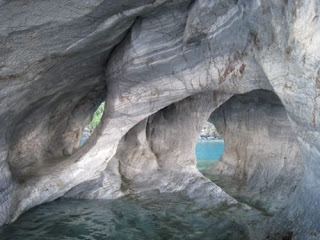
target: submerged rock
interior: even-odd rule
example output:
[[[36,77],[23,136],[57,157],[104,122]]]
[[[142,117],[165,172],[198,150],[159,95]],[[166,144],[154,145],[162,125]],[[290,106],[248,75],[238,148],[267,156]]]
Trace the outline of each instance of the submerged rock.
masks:
[[[199,131],[212,113],[218,115],[213,117],[226,139],[226,153],[221,164],[216,167],[221,175],[233,175],[242,181],[242,188],[263,192],[252,196],[263,201],[274,195],[282,199],[281,210],[277,210],[273,217],[250,230],[253,239],[269,237],[280,238],[290,233],[294,239],[318,239],[320,235],[319,212],[317,207],[320,197],[318,189],[320,182],[320,124],[320,68],[320,2],[313,0],[286,1],[208,0],[170,0],[73,1],[0,1],[0,217],[0,224],[12,222],[27,209],[62,196],[81,198],[116,198],[131,193],[139,194],[145,191],[180,192],[206,205],[218,206],[222,204],[235,205],[239,202],[196,170],[194,150]],[[84,146],[80,147],[81,136],[93,113],[104,99],[106,103],[102,123]],[[249,95],[253,90],[272,92],[273,99]],[[238,99],[241,93],[246,100]]]

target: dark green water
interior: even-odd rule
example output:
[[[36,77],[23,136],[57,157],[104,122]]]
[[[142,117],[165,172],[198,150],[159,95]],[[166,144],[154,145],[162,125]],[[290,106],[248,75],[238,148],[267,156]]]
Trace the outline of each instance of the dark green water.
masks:
[[[248,239],[246,225],[234,219],[241,219],[243,212],[236,207],[215,209],[201,206],[191,200],[176,194],[165,194],[153,193],[139,198],[134,196],[113,200],[83,200],[61,199],[35,207],[22,215],[17,221],[0,229],[0,240],[51,240],[55,239],[64,240],[79,239],[92,240],[113,239],[117,240],[128,239],[204,239],[238,240]],[[198,160],[198,165],[202,163],[201,170],[206,170],[213,162],[218,160],[224,149],[224,141],[203,141],[197,144],[196,152]]]
[[[61,240],[74,239],[86,239],[90,240],[115,239],[119,240],[126,239],[224,239],[237,239],[235,240],[247,239],[245,228],[230,218],[230,211],[237,211],[237,209],[199,209],[193,202],[174,194],[159,194],[149,198],[140,199],[126,198],[115,200],[78,200],[62,199],[47,203],[30,210],[24,214],[15,222],[0,229],[0,240],[46,240],[57,239]]]

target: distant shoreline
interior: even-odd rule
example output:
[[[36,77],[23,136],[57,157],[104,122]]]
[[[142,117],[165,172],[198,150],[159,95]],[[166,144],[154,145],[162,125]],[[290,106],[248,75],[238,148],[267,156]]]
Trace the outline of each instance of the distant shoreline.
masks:
[[[198,139],[197,142],[224,142],[224,140],[222,139]]]

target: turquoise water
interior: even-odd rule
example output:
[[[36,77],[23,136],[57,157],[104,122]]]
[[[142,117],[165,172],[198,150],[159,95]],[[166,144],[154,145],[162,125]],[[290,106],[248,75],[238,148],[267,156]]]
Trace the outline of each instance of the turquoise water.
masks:
[[[197,166],[200,171],[204,170],[208,170],[214,162],[218,161],[221,156],[222,156],[224,149],[224,141],[222,140],[199,140],[197,143],[195,151],[197,160]]]

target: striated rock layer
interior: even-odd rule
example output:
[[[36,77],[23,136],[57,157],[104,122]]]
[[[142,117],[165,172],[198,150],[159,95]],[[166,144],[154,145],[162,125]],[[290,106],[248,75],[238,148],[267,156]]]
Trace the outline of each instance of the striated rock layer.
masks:
[[[23,212],[34,206],[64,196],[83,198],[117,198],[125,194],[156,190],[163,192],[178,191],[214,207],[223,204],[238,204],[236,200],[198,172],[195,166],[194,146],[198,133],[210,114],[227,141],[226,152],[222,162],[212,171],[222,176],[234,175],[241,180],[241,188],[251,190],[253,199],[264,201],[281,200],[280,209],[274,209],[275,215],[255,229],[259,238],[275,235],[281,237],[290,232],[295,239],[318,239],[320,235],[319,214],[320,154],[319,113],[320,99],[320,3],[316,0],[281,1],[243,0],[183,0],[171,1],[167,0],[69,1],[11,1],[1,0],[0,8],[0,224],[12,222]],[[82,132],[97,107],[106,99],[106,105],[102,124],[83,147],[79,147]]]
[[[303,164],[301,160],[301,153],[297,138],[292,128],[287,116],[284,108],[279,99],[273,92],[258,90],[242,95],[235,95],[211,114],[209,121],[213,122],[222,135],[225,141],[225,150],[221,160],[214,165],[211,172],[215,180],[221,182],[225,190],[231,187],[232,195],[236,195],[249,201],[267,207],[268,211],[275,212],[286,205],[289,198],[301,177],[303,168]],[[232,184],[228,184],[228,180],[233,180]]]

